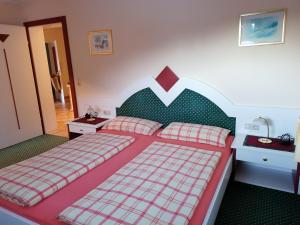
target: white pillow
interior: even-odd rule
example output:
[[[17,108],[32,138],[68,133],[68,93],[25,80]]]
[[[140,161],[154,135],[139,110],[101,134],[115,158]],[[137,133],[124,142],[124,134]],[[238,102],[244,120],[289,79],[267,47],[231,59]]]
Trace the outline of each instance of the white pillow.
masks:
[[[157,135],[162,138],[179,140],[207,144],[221,147],[225,147],[226,143],[225,142],[227,137],[230,132],[230,130],[223,128],[212,126],[196,124],[176,122],[172,122],[164,129]]]
[[[151,135],[163,125],[159,123],[154,121],[139,118],[123,116],[119,116],[105,124],[102,129],[111,130],[124,131],[133,132],[139,134],[147,135]]]

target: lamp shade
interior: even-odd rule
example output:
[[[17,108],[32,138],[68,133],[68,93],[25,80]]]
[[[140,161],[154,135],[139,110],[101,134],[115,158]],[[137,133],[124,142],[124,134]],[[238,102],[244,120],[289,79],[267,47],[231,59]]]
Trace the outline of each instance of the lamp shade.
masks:
[[[300,162],[300,118],[299,116],[297,123],[297,127],[295,139],[295,146],[296,144],[295,153],[295,157],[296,161]]]

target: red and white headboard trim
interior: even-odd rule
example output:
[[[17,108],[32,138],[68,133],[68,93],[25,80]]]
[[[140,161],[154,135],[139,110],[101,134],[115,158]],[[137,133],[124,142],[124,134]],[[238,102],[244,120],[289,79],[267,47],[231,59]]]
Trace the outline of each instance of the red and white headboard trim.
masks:
[[[236,133],[259,135],[263,135],[264,131],[263,127],[258,131],[245,130],[245,124],[254,122],[252,121],[259,116],[264,116],[270,118],[273,122],[271,133],[272,136],[277,136],[283,133],[289,133],[294,134],[296,121],[300,113],[300,109],[277,108],[269,107],[260,107],[236,105],[226,97],[214,88],[205,83],[197,80],[181,77],[179,79],[169,91],[167,92],[156,82],[155,77],[149,77],[139,80],[138,80],[124,90],[119,96],[116,101],[116,107],[120,107],[131,95],[145,88],[149,87],[160,99],[167,107],[181,94],[184,89],[189,89],[198,93],[206,97],[217,105],[230,117],[236,117]]]
[[[179,79],[179,78],[167,65],[163,70],[155,79],[158,84],[167,92],[174,86]]]
[[[236,112],[235,107],[231,101],[215,89],[204,83],[191,79],[181,77],[167,93],[157,82],[152,76],[147,78],[141,79],[132,84],[132,85],[121,92],[117,101],[117,107],[120,107],[130,96],[139,91],[145,88],[149,87],[167,107],[186,89],[189,89],[198,93],[206,97],[212,101],[217,105],[229,116],[236,117]]]
[[[149,77],[137,80],[127,87],[117,95],[110,98],[102,98],[98,96],[93,97],[89,96],[85,97],[80,95],[79,97],[82,108],[81,109],[81,114],[84,114],[86,108],[90,105],[99,107],[102,111],[101,116],[108,117],[113,117],[116,115],[115,108],[120,106],[131,96],[137,92],[145,88],[150,88],[167,107],[181,94],[184,89],[189,89],[198,93],[206,97],[217,105],[230,117],[236,117],[236,133],[259,135],[265,134],[263,126],[259,131],[246,130],[244,126],[248,123],[252,123],[254,118],[257,118],[258,116],[267,117],[272,120],[273,123],[271,131],[271,136],[277,136],[283,133],[288,133],[295,134],[296,122],[300,113],[300,109],[283,108],[236,105],[214,88],[203,82],[196,80],[182,77],[167,91],[156,81],[156,77]],[[108,110],[112,113],[108,115],[104,113],[104,110]],[[160,74],[159,70],[156,74]]]

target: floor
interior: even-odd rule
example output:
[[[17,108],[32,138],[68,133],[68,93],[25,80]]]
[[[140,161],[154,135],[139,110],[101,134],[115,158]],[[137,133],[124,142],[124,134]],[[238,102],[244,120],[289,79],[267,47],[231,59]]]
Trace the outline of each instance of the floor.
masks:
[[[216,220],[215,225],[300,225],[300,196],[293,194],[261,187],[237,182],[230,182],[227,188]],[[4,167],[29,158],[46,151],[68,140],[67,138],[50,135],[43,135],[1,150],[0,153],[0,167]]]
[[[40,154],[53,148],[69,140],[67,139],[69,138],[59,136],[49,135],[45,134],[47,135],[42,135],[23,142],[0,150],[0,168],[2,168],[16,163],[35,156]]]
[[[70,103],[68,99],[66,99],[65,104],[64,104],[60,102],[55,102],[55,106],[57,123],[57,129],[54,130],[47,133],[49,134],[66,137],[68,137],[68,131],[66,123],[74,119],[73,111],[70,111]]]
[[[216,220],[215,225],[300,225],[300,195],[299,195],[261,187],[238,182],[233,182],[228,185]]]

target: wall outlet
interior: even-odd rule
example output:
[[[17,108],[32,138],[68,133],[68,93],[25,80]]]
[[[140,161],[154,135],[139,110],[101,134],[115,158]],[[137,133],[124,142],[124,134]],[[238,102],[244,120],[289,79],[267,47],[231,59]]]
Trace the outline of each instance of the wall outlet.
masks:
[[[102,111],[100,107],[98,106],[94,106],[94,111],[98,113],[99,114],[101,114]]]
[[[111,111],[109,110],[103,110],[103,114],[109,116],[107,115],[111,115]]]
[[[248,130],[253,130],[258,131],[259,129],[259,125],[258,124],[250,123],[246,123],[245,125],[245,129]]]

